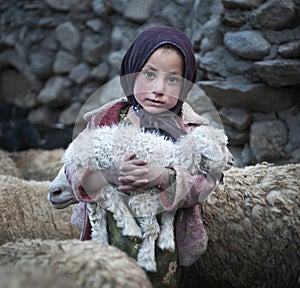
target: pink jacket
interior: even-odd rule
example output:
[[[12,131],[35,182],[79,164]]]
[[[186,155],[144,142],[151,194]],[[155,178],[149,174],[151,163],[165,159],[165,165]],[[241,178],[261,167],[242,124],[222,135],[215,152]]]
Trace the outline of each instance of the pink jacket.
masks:
[[[205,252],[207,244],[207,237],[202,220],[199,203],[204,201],[214,188],[216,184],[214,179],[208,174],[191,175],[179,166],[173,166],[176,173],[176,190],[174,195],[170,195],[165,191],[160,192],[160,198],[161,202],[165,207],[165,209],[179,209],[177,214],[175,226],[175,232],[178,249],[179,259],[180,266],[188,266],[194,263],[200,255]],[[75,223],[78,218],[80,223],[84,218],[84,223],[81,236],[81,240],[86,240],[90,239],[91,228],[86,210],[86,202],[94,201],[83,190],[81,184],[86,172],[83,172],[81,176],[71,177],[75,174],[72,165],[66,167],[65,171],[68,179],[71,184],[75,194],[81,202],[72,218]],[[129,105],[123,98],[111,102],[100,108],[86,114],[85,117],[88,122],[87,129],[93,129],[99,126],[106,125],[111,125],[118,122],[121,109]],[[194,112],[189,105],[185,103],[183,107],[183,116],[181,125],[185,128],[187,132],[197,125],[207,125],[208,121]]]

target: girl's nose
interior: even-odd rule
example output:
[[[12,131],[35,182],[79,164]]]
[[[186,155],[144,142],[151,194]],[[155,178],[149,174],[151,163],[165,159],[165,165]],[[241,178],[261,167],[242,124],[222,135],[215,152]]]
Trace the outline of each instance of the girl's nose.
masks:
[[[153,90],[152,92],[159,96],[163,95],[165,90],[165,83],[164,79],[163,79],[159,77],[160,78],[155,79],[154,84],[153,82],[152,90]]]

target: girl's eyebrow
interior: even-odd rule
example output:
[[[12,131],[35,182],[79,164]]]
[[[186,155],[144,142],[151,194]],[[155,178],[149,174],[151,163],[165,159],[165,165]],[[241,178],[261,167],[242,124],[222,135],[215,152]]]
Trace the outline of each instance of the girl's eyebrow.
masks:
[[[149,69],[154,71],[158,71],[160,70],[150,64],[147,64],[143,67],[142,71],[146,69]],[[174,71],[165,72],[163,73],[175,75],[182,76],[181,73],[181,71],[174,70]]]
[[[143,68],[142,70],[149,69],[156,71],[157,71],[159,70],[150,64],[146,64]]]

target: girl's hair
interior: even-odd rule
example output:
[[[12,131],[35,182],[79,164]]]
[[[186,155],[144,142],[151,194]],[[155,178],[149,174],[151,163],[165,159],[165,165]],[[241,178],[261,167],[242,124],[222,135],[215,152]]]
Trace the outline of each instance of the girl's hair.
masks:
[[[179,56],[180,56],[183,62],[183,66],[182,68],[184,72],[185,68],[185,59],[184,55],[180,49],[176,46],[169,43],[165,43],[163,44],[156,49],[156,50],[160,48],[161,48],[167,49],[175,51],[178,55]]]

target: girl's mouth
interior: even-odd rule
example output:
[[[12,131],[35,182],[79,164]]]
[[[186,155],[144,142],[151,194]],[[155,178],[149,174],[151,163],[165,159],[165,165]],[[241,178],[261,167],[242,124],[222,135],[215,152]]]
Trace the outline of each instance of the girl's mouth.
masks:
[[[150,103],[152,105],[158,106],[159,104],[159,106],[163,105],[163,102],[157,100],[151,99],[147,99],[146,101]]]

